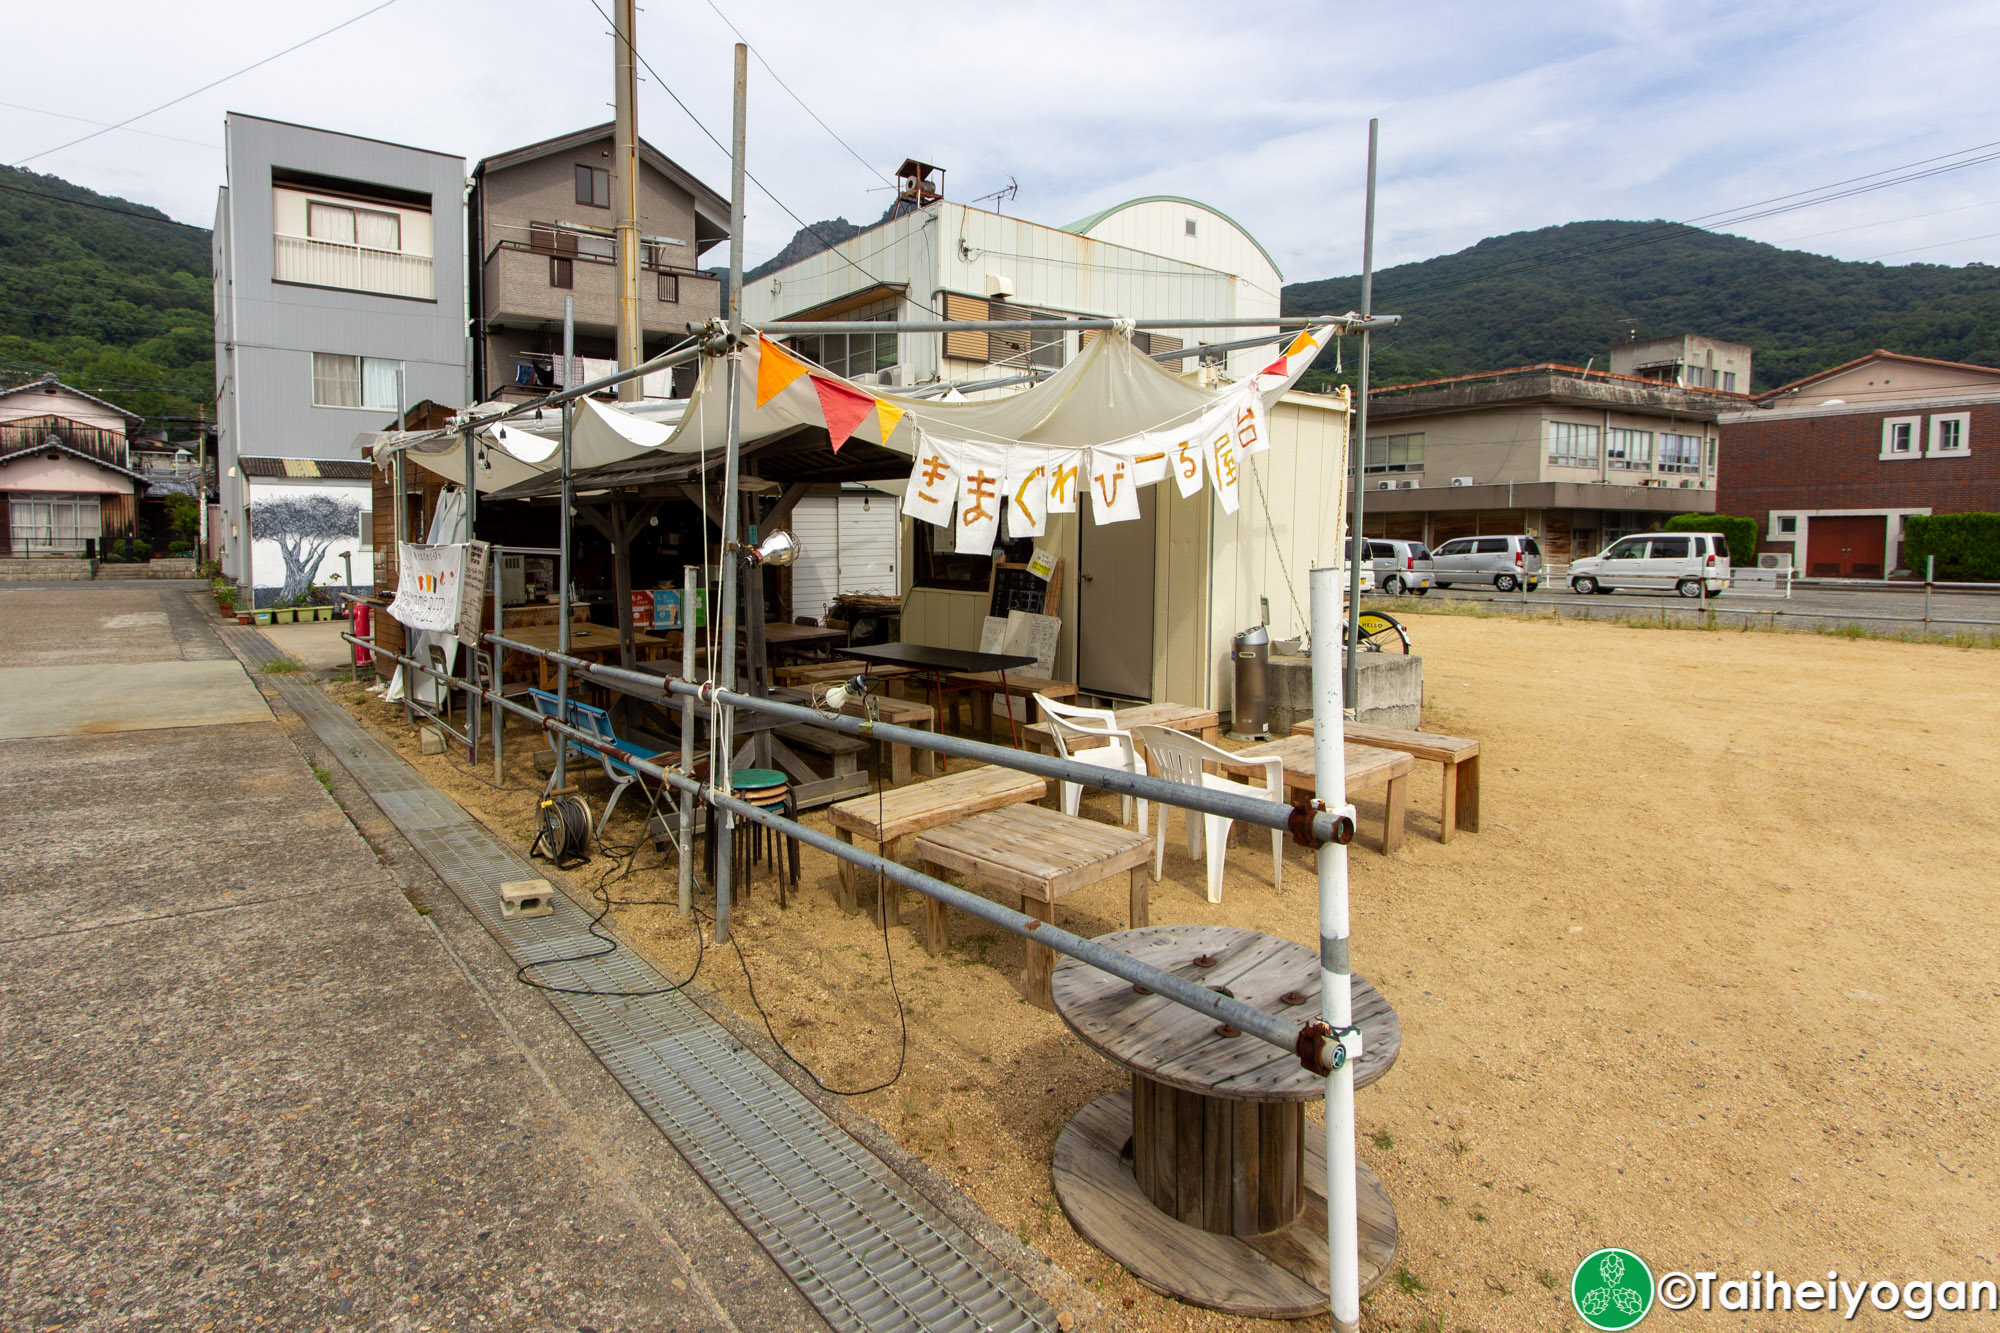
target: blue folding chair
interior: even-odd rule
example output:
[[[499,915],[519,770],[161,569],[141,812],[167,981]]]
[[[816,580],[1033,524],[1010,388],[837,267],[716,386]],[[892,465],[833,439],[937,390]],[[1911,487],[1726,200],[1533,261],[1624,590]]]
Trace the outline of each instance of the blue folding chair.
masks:
[[[572,700],[570,704],[570,725],[613,747],[650,762],[663,752],[626,741],[617,736],[607,710]],[[629,764],[601,750],[573,743],[588,756],[599,760],[606,776],[613,784],[614,789],[596,829],[596,836],[600,842],[618,802],[627,789],[640,781],[641,775]]]
[[[545,719],[561,721],[560,701],[556,695],[539,689],[529,689],[529,693],[538,714]],[[575,741],[565,737],[564,742],[567,746],[566,758],[591,758],[597,755],[597,751],[588,749]],[[557,748],[553,735],[549,744],[552,751]],[[572,717],[568,725],[577,725]],[[572,700],[572,709],[576,706]]]

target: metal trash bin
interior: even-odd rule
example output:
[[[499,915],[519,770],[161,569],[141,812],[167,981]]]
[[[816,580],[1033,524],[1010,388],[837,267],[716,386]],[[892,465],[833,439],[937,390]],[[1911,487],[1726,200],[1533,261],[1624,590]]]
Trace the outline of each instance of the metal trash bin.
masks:
[[[1260,740],[1269,737],[1269,670],[1270,636],[1262,624],[1237,633],[1233,641],[1234,686],[1231,727],[1227,735],[1235,740]]]

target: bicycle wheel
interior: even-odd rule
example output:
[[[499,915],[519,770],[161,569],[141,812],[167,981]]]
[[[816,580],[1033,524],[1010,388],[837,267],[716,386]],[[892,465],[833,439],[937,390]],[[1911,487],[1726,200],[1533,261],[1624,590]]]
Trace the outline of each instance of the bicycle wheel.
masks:
[[[1375,611],[1363,611],[1358,618],[1358,629],[1361,649],[1365,651],[1398,651],[1408,654],[1410,645],[1409,635],[1402,625],[1388,614]]]

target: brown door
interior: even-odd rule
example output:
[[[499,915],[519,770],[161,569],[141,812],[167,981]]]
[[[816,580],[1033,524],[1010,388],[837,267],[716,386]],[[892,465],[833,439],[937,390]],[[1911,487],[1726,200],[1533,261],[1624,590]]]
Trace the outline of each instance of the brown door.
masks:
[[[1878,516],[1811,517],[1808,521],[1808,575],[1816,577],[1882,578],[1886,541],[1886,518]]]
[[[1150,701],[1153,652],[1155,544],[1158,485],[1139,489],[1141,514],[1138,520],[1099,526],[1088,512],[1079,513],[1078,683],[1084,692]]]

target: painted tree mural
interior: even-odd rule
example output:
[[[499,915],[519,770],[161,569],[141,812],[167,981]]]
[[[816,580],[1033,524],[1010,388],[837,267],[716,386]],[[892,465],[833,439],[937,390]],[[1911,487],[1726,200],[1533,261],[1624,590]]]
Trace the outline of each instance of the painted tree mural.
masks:
[[[337,541],[356,538],[361,509],[354,501],[323,493],[311,493],[258,500],[251,505],[251,530],[253,538],[277,543],[285,563],[285,575],[279,600],[293,599],[309,591],[329,547]]]

